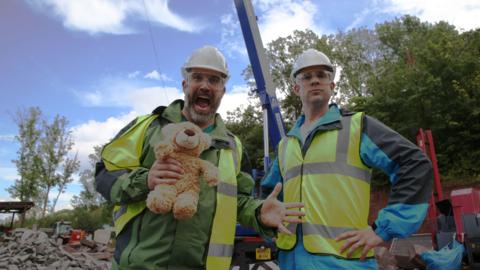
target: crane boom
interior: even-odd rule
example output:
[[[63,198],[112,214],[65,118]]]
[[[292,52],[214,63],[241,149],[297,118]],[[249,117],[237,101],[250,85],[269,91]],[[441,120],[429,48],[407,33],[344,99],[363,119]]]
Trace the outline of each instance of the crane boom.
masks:
[[[248,53],[257,88],[256,91],[260,99],[262,105],[264,124],[263,122],[264,140],[264,164],[265,172],[268,167],[270,162],[269,157],[269,145],[276,147],[280,141],[285,135],[285,128],[277,98],[276,97],[274,84],[270,72],[264,47],[261,38],[253,8],[250,0],[234,0],[244,39]]]

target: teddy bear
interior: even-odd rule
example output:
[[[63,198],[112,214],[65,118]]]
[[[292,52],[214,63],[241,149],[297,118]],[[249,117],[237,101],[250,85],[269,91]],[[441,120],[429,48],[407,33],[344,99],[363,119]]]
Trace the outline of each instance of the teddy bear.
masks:
[[[155,156],[157,160],[164,160],[171,158],[180,162],[184,171],[182,178],[177,181],[175,185],[163,184],[156,185],[154,189],[148,195],[146,203],[147,207],[154,213],[163,214],[173,211],[174,217],[178,220],[182,220],[189,219],[196,213],[200,189],[200,181],[201,177],[209,186],[215,186],[219,183],[218,170],[211,162],[200,159],[199,157],[202,152],[210,147],[211,143],[211,139],[209,135],[204,133],[199,127],[190,122],[183,122],[179,123],[172,123],[163,127],[161,133],[162,135],[160,143],[154,147]]]

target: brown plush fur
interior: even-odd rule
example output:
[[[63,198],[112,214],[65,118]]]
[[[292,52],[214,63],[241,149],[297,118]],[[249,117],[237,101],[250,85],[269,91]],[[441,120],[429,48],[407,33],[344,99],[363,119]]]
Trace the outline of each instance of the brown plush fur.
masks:
[[[180,162],[184,171],[182,178],[177,181],[175,185],[157,185],[149,194],[147,198],[147,207],[153,212],[161,214],[166,214],[172,210],[175,218],[181,220],[190,218],[196,213],[200,189],[199,179],[203,174],[203,179],[211,186],[217,185],[219,180],[218,174],[218,170],[212,163],[200,159],[199,157],[202,152],[210,147],[211,141],[210,137],[206,134],[197,126],[189,122],[183,122],[175,124],[169,124],[162,128],[163,139],[155,148],[155,153],[157,160],[165,160],[169,157]]]

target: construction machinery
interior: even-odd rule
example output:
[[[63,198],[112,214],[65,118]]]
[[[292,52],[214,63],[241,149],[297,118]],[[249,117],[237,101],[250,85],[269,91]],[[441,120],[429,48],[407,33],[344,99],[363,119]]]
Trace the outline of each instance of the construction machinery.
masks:
[[[73,242],[77,242],[84,238],[85,234],[84,230],[73,229],[72,224],[70,221],[65,221],[61,220],[63,221],[58,221],[54,223],[53,228],[53,237],[58,241],[62,240],[62,244],[72,243]]]
[[[433,137],[431,130],[427,130],[419,129],[416,136],[417,144],[430,159],[432,163],[434,174],[434,188],[429,203],[428,217],[431,225],[431,234],[433,246],[438,250],[449,244],[453,238],[464,244],[467,254],[466,258],[471,269],[480,269],[480,189],[472,187],[452,190],[450,194],[450,199],[445,198],[443,192],[438,169]]]
[[[280,141],[285,135],[285,126],[282,118],[278,101],[276,97],[274,84],[270,72],[267,59],[261,38],[253,8],[250,0],[234,0],[243,35],[257,88],[255,90],[261,102],[263,111],[263,120],[264,162],[264,171],[266,171],[270,163],[269,156],[269,146],[276,147]],[[260,267],[264,269],[272,269],[265,263],[269,261],[275,262],[276,254],[275,245],[272,241],[261,238],[256,232],[251,229],[242,227],[237,225],[234,254],[233,259],[233,265],[239,265],[241,270],[249,269],[249,265],[253,265],[253,269]],[[258,184],[263,173],[259,170],[254,170],[253,174],[256,184],[256,188],[253,195],[258,196],[262,195]]]

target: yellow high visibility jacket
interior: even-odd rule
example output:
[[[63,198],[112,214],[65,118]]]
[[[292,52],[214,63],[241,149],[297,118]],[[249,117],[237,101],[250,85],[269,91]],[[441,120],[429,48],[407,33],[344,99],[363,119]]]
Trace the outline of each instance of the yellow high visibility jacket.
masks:
[[[240,166],[242,154],[242,146],[240,141],[235,135],[230,143],[231,147],[220,151],[219,164],[218,166],[220,182],[217,188],[217,198],[216,209],[211,232],[206,266],[208,270],[225,269],[229,269],[233,252],[235,231],[237,216],[237,175],[240,171]],[[147,129],[150,125],[159,115],[151,114],[139,117],[133,126],[105,146],[102,151],[102,159],[107,170],[112,171],[124,169],[134,169],[140,167],[140,154],[142,153],[143,139]],[[114,207],[113,216],[115,231],[118,236],[127,223],[143,211],[146,207],[145,200],[127,205],[118,205]]]
[[[327,254],[346,258],[346,254],[339,252],[344,243],[343,241],[337,242],[335,238],[342,233],[347,231],[365,229],[368,225],[371,170],[362,163],[360,156],[360,143],[362,127],[363,112],[341,117],[342,129],[320,130],[315,131],[309,145],[302,146],[297,138],[290,136],[283,139],[279,145],[279,153],[278,157],[280,172],[284,180],[284,202],[295,202],[302,201],[305,205],[305,222],[301,224],[305,249],[310,253]],[[296,234],[289,235],[280,233],[276,243],[280,249],[287,250],[293,249],[297,243]],[[296,231],[296,224],[286,224],[292,233]],[[359,258],[362,250],[358,249],[353,254],[352,258]],[[369,252],[368,256],[373,256],[373,252]]]

